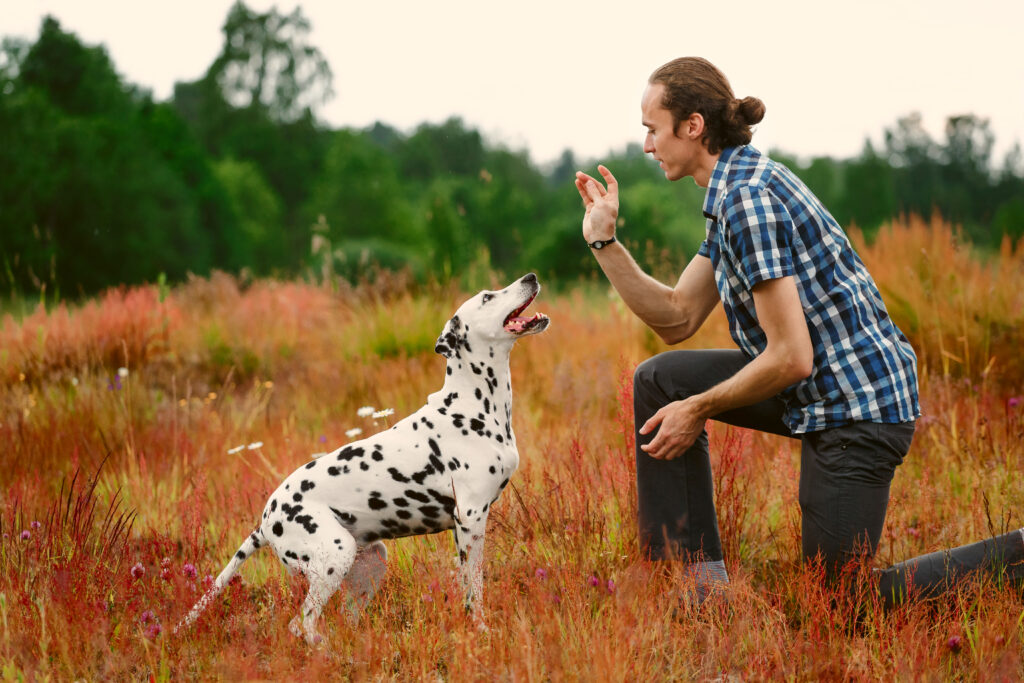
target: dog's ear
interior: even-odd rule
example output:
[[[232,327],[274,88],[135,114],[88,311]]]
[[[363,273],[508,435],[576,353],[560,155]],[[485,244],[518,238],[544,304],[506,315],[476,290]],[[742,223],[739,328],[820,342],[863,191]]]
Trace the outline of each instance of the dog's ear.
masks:
[[[458,356],[459,349],[464,343],[463,327],[459,316],[455,314],[446,324],[437,340],[435,347],[435,352],[449,359]]]

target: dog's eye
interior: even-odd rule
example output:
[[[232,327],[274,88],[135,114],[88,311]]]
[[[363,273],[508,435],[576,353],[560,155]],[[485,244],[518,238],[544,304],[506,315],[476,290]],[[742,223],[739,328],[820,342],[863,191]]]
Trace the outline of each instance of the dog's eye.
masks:
[[[485,304],[489,301],[494,298],[494,295],[487,293],[485,293],[482,297],[482,304]]]

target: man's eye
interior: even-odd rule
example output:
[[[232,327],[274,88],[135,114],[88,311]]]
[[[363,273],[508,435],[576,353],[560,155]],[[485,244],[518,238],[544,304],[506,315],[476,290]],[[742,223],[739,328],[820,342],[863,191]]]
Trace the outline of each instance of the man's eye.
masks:
[[[490,294],[484,294],[482,298],[482,303],[485,304],[489,301],[494,298],[494,295]]]

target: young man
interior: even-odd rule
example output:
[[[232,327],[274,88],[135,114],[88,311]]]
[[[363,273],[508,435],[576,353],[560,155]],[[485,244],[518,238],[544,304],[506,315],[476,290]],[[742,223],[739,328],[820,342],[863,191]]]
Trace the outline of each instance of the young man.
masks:
[[[916,357],[907,339],[891,320],[873,280],[836,221],[796,176],[749,145],[753,126],[763,118],[765,107],[757,98],[736,99],[724,74],[703,58],[681,58],[659,67],[651,76],[640,103],[647,132],[643,151],[652,155],[670,181],[690,177],[707,190],[703,207],[708,235],[672,289],[645,274],[614,235],[619,203],[617,182],[607,167],[599,166],[605,185],[580,171],[575,182],[584,203],[583,235],[609,280],[633,312],[670,345],[693,335],[720,301],[739,350],[669,351],[647,360],[636,369],[634,384],[640,540],[644,552],[653,559],[682,558],[696,581],[698,602],[727,581],[716,518],[705,422],[710,419],[801,439],[800,501],[803,558],[819,558],[833,579],[847,563],[874,553],[882,531],[893,473],[908,451],[919,414]],[[926,595],[943,590],[974,569],[1006,567],[1024,574],[1024,532],[1014,533],[908,561],[877,573],[883,596],[890,605],[906,597],[909,582]]]

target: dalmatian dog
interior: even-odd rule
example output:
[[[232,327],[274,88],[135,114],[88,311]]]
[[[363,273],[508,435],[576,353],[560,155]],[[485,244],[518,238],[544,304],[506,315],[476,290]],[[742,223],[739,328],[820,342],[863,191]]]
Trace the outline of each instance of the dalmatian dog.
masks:
[[[545,331],[550,319],[539,312],[528,318],[521,315],[539,293],[540,284],[531,272],[500,291],[481,291],[461,305],[440,334],[434,350],[447,359],[443,388],[429,396],[424,406],[385,431],[322,455],[296,469],[270,496],[260,523],[175,631],[192,624],[255,551],[269,545],[289,570],[302,572],[310,585],[300,615],[291,620],[290,630],[313,645],[321,641],[316,625],[328,600],[345,582],[351,611],[367,604],[383,578],[387,553],[381,540],[453,530],[458,551],[460,582],[465,591],[466,608],[482,628],[483,547],[488,513],[518,466],[519,458],[511,422],[512,396],[509,365],[511,348],[520,337]]]

